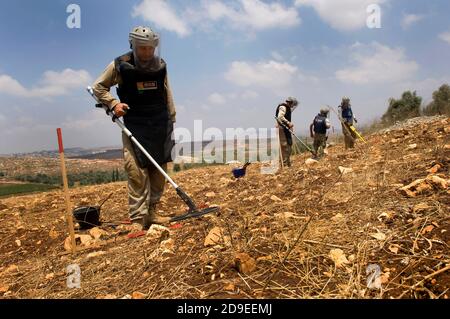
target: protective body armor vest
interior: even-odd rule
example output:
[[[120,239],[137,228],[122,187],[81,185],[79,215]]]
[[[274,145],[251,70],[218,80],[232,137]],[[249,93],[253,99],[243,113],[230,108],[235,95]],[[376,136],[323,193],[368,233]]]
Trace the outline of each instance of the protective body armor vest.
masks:
[[[318,114],[315,118],[313,123],[314,123],[313,129],[314,127],[314,132],[320,134],[326,134],[327,131],[326,122],[327,117],[324,116],[320,114]]]
[[[285,118],[290,122],[291,122],[292,112],[291,108],[287,104],[283,103],[279,105],[278,106],[276,110],[276,116],[278,119],[279,111],[279,110],[281,106],[285,106],[286,110]],[[286,128],[287,127],[281,126],[282,127],[288,143],[290,145],[292,145],[292,136],[291,132]]]
[[[170,118],[167,103],[167,97],[165,83],[167,72],[165,61],[160,70],[152,72],[144,72],[139,70],[135,67],[133,53],[130,52],[115,59],[115,66],[122,79],[122,83],[118,86],[117,93],[121,102],[128,104],[130,108],[124,118],[124,122],[127,128],[131,131],[133,135],[154,159],[159,164],[163,164],[172,161],[171,154],[174,143],[172,136],[173,130],[173,123]],[[146,156],[133,144],[133,147],[140,167],[145,168],[152,165]]]

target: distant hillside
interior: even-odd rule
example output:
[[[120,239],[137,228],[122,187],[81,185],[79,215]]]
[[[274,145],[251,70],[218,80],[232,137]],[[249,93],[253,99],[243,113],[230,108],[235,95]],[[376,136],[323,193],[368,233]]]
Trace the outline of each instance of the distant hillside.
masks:
[[[103,159],[107,160],[118,159],[122,159],[123,157],[123,150],[121,149],[110,149],[112,150],[107,150],[105,151],[87,154],[84,154],[76,156],[70,156],[70,158],[75,159],[87,159],[91,160],[94,159]]]
[[[63,151],[65,151],[65,156],[69,158],[86,158],[83,156],[87,156],[95,154],[107,152],[111,150],[119,149],[121,147],[114,147],[108,146],[110,147],[89,148],[89,149],[77,147],[73,148],[67,148]],[[58,150],[41,150],[43,151],[38,151],[26,153],[18,153],[2,156],[3,157],[13,157],[17,158],[28,157],[51,158],[60,156]]]

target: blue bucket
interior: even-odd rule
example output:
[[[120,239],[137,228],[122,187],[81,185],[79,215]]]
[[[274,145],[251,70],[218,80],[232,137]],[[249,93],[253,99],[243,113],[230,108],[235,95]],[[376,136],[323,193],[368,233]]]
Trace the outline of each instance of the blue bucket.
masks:
[[[236,168],[232,170],[233,175],[235,178],[239,178],[244,177],[246,173],[246,169],[244,168]]]

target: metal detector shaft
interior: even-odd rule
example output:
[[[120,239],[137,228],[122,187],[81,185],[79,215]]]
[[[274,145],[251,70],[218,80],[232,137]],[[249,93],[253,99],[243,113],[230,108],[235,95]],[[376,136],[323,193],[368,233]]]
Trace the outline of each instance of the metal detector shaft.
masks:
[[[171,178],[161,167],[146,150],[126,127],[120,119],[115,116],[114,112],[109,109],[109,107],[100,102],[94,93],[92,87],[88,86],[87,90],[92,97],[98,102],[97,107],[103,108],[106,112],[113,120],[122,130],[130,139],[144,154],[152,163],[159,171],[172,186],[176,189],[180,188]]]
[[[278,123],[288,130],[305,148],[310,152],[314,154],[314,153],[309,146],[304,143],[298,136],[283,123],[279,121],[277,117],[275,115],[275,119],[277,120],[277,124]]]
[[[97,101],[96,107],[102,108],[106,111],[107,115],[111,117],[114,122],[119,126],[124,134],[136,145],[158,170],[170,184],[174,187],[176,191],[178,196],[182,199],[189,208],[188,213],[183,215],[172,218],[172,221],[188,219],[189,218],[198,217],[218,210],[217,207],[206,209],[199,211],[195,203],[172,179],[161,167],[146,150],[126,127],[124,123],[119,119],[109,107],[100,102],[98,98],[95,95],[92,87],[88,87],[87,90],[92,97]]]

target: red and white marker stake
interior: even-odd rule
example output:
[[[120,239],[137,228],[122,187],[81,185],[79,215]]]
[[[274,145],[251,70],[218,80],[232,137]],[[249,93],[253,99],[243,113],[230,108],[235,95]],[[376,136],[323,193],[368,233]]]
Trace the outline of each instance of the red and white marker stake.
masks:
[[[73,217],[71,210],[71,204],[69,195],[68,184],[67,174],[66,169],[64,157],[64,150],[62,138],[62,133],[61,128],[58,128],[57,131],[59,150],[60,157],[60,161],[62,176],[64,189],[66,205],[66,215],[68,223],[69,231],[71,242],[71,250],[74,254],[76,250],[76,245],[74,228]]]

